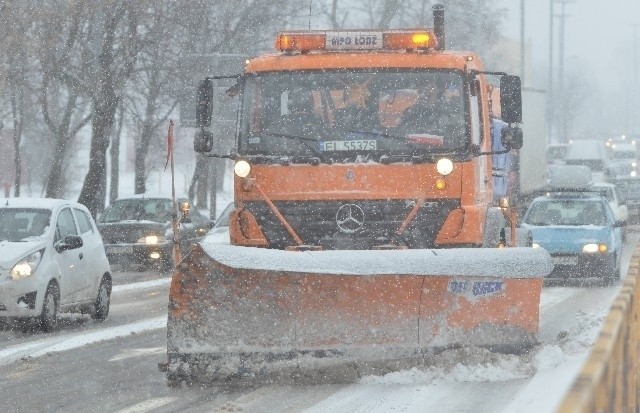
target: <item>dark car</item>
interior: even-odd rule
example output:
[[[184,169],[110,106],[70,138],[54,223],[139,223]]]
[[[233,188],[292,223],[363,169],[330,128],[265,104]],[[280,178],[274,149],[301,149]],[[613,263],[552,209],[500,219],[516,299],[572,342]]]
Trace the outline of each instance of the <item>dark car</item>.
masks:
[[[98,220],[98,227],[104,241],[107,256],[111,264],[119,264],[125,268],[135,265],[141,265],[147,267],[155,264],[164,269],[173,268],[172,245],[172,217],[173,203],[171,198],[159,197],[146,197],[141,195],[117,200],[107,207]],[[203,216],[195,209],[191,209],[189,213],[190,222],[184,220],[180,223],[179,237],[181,250],[183,254],[187,252],[193,242],[199,241],[214,224],[211,220]],[[178,202],[190,202],[186,199],[181,198]],[[180,213],[176,211],[180,218]]]

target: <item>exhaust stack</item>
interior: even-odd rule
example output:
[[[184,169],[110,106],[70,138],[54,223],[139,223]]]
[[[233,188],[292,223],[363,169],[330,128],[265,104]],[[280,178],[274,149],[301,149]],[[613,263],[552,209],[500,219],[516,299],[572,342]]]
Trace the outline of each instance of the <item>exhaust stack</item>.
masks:
[[[437,41],[437,45],[436,50],[440,50],[440,51],[445,49],[445,39],[444,16],[444,5],[440,4],[435,4],[432,9],[433,9],[434,30]]]

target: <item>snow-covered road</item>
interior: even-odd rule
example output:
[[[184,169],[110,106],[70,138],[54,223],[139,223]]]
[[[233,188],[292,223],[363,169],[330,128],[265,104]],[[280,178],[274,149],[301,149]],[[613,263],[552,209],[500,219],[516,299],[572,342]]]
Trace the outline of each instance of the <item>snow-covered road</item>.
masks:
[[[176,411],[213,412],[407,412],[552,412],[582,364],[618,287],[545,287],[542,295],[540,345],[525,355],[494,354],[484,350],[472,348],[447,351],[429,359],[427,366],[379,376],[362,377],[358,383],[343,385],[275,385],[239,388],[219,387],[196,387],[168,388],[156,365],[163,360],[166,347],[166,321],[168,278],[162,275],[124,274],[121,279],[127,280],[114,287],[112,313],[105,323],[95,323],[84,317],[72,317],[55,333],[0,331],[0,364],[5,372],[0,377],[0,403],[10,411],[86,411],[90,405],[92,411],[117,412],[172,412]],[[638,234],[631,234],[622,262],[626,271]]]

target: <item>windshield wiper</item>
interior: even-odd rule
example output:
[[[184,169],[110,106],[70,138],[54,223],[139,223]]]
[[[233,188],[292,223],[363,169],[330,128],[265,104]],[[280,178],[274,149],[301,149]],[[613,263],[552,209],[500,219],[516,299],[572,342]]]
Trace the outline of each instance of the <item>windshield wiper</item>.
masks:
[[[307,148],[323,162],[327,163],[328,162],[321,152],[318,148],[314,148],[313,146],[308,144],[308,142],[319,142],[319,140],[295,135],[291,135],[274,132],[268,131],[261,131],[260,134],[276,137],[284,138],[297,141],[303,144]]]

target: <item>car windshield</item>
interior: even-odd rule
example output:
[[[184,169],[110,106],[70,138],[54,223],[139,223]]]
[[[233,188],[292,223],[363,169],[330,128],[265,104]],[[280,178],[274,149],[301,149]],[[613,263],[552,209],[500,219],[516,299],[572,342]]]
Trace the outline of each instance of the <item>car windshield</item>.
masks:
[[[51,210],[45,209],[17,208],[0,208],[0,241],[21,241],[33,237],[38,237],[44,235],[49,227],[51,214]]]
[[[436,152],[467,148],[467,125],[463,92],[463,76],[458,72],[439,70],[422,71],[408,70],[378,71],[349,69],[338,71],[319,71],[270,73],[253,76],[247,79],[244,93],[239,146],[241,152],[251,154],[324,157],[332,155],[371,154],[409,155],[427,151]]]
[[[167,222],[171,220],[172,201],[168,199],[125,199],[116,201],[109,206],[100,217],[99,222],[104,223],[110,223],[133,220],[137,221],[146,220],[144,221]]]
[[[532,203],[525,218],[525,223],[538,226],[561,225],[577,226],[592,225],[602,226],[607,225],[607,215],[604,206],[601,202],[594,200],[546,200]]]

